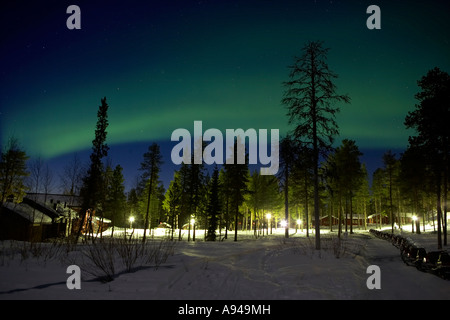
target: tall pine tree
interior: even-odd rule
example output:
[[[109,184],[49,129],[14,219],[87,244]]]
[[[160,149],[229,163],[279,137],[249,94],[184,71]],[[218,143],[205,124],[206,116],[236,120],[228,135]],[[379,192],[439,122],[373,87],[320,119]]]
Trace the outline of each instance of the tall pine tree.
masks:
[[[181,183],[180,179],[180,175],[179,171],[175,171],[173,180],[170,183],[169,187],[166,192],[164,201],[163,206],[168,215],[171,228],[171,240],[173,240],[175,225],[179,219],[181,203],[182,203],[182,196],[183,192]]]
[[[408,113],[405,119],[405,127],[415,129],[418,135],[409,137],[409,144],[415,148],[419,148],[426,156],[426,163],[433,176],[435,188],[438,228],[437,232],[438,240],[438,248],[442,249],[442,230],[444,235],[444,245],[447,245],[447,194],[449,174],[450,150],[450,127],[447,122],[450,117],[450,75],[438,68],[434,68],[419,80],[418,84],[421,90],[415,97],[419,102],[414,111]],[[443,202],[444,208],[441,207]],[[441,222],[443,229],[441,230]]]
[[[396,220],[394,212],[393,198],[393,194],[394,184],[396,183],[397,179],[398,170],[399,166],[398,165],[399,163],[392,151],[388,150],[383,156],[383,160],[387,183],[389,198],[389,214],[391,225],[391,233],[394,233],[394,225]]]
[[[112,236],[113,234],[115,225],[120,225],[124,226],[126,222],[123,218],[126,205],[126,200],[124,181],[123,173],[122,172],[123,168],[118,164],[113,171],[111,178],[107,186],[106,202],[105,204],[106,206],[105,211],[107,211],[107,217],[111,218],[112,224]]]
[[[295,141],[288,136],[283,138],[280,144],[280,170],[279,177],[282,182],[283,192],[284,190],[285,216],[286,225],[285,230],[285,238],[289,238],[289,230],[290,222],[289,215],[289,178],[296,162],[296,157],[298,156],[299,150]]]
[[[146,239],[146,230],[151,227],[150,223],[151,219],[151,215],[150,208],[152,195],[155,194],[156,189],[159,177],[159,173],[161,168],[162,163],[163,163],[159,145],[155,143],[153,143],[148,150],[144,155],[144,160],[141,164],[140,170],[144,172],[141,176],[142,182],[145,186],[147,190],[146,209],[144,219],[144,230],[143,243]]]
[[[235,232],[234,241],[237,241],[238,224],[239,212],[239,206],[243,203],[244,199],[244,194],[248,192],[247,188],[248,178],[248,158],[245,154],[245,164],[238,164],[238,143],[243,143],[240,141],[236,141],[234,145],[233,151],[234,151],[232,156],[234,160],[228,162],[229,158],[224,165],[225,177],[226,183],[228,187],[229,193],[229,202],[232,212],[234,212],[235,222],[234,228]],[[242,150],[246,150],[243,147]]]
[[[350,233],[353,233],[353,198],[355,193],[361,185],[363,173],[359,158],[362,154],[356,145],[355,141],[346,139],[344,139],[341,145],[336,150],[334,159],[339,183],[338,184],[338,189],[345,199],[345,228],[347,233],[348,217],[347,213],[350,212]]]
[[[295,63],[290,67],[291,71],[289,75],[290,80],[284,83],[286,89],[282,103],[288,108],[289,124],[295,125],[293,132],[294,138],[309,146],[312,150],[313,155],[314,191],[314,211],[316,235],[315,249],[320,250],[320,233],[319,192],[319,154],[325,155],[330,149],[333,142],[333,138],[338,132],[338,127],[334,117],[339,110],[335,104],[340,102],[349,103],[350,99],[347,95],[336,95],[336,86],[332,81],[338,77],[329,68],[327,62],[327,56],[329,49],[323,47],[321,42],[309,42],[303,49],[303,56],[295,58]]]
[[[77,235],[75,240],[77,241],[81,233],[87,217],[87,214],[94,215],[99,208],[100,204],[104,198],[104,194],[105,190],[103,180],[103,172],[104,168],[102,159],[107,156],[109,148],[106,143],[108,120],[108,109],[109,107],[106,101],[106,96],[101,101],[97,114],[97,121],[95,133],[95,138],[92,142],[92,152],[90,156],[90,165],[86,175],[83,179],[83,185],[80,191],[83,200],[81,212],[81,219]]]
[[[216,237],[216,230],[218,226],[218,218],[221,212],[221,206],[219,196],[220,187],[219,178],[219,172],[216,166],[211,179],[211,184],[209,192],[208,204],[207,209],[208,227],[206,239],[208,241],[215,241]]]

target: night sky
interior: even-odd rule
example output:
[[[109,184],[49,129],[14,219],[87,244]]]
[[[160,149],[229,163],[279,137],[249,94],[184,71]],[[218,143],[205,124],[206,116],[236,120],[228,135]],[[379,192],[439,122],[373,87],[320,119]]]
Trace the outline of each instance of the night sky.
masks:
[[[92,144],[100,99],[106,96],[109,107],[108,142],[112,164],[124,166],[128,186],[132,184],[147,148],[153,141],[161,144],[165,163],[163,178],[172,178],[170,150],[176,143],[170,141],[171,132],[178,128],[186,128],[193,134],[193,120],[203,120],[203,129],[279,129],[281,135],[289,130],[285,109],[280,103],[284,90],[281,82],[288,80],[288,68],[308,40],[321,40],[329,49],[328,61],[330,68],[340,76],[336,83],[339,94],[349,94],[352,104],[342,105],[337,121],[341,131],[335,146],[344,138],[353,139],[365,155],[362,159],[372,169],[381,165],[381,154],[390,149],[399,152],[407,146],[408,133],[403,124],[406,114],[414,108],[418,80],[435,66],[450,73],[450,6],[448,1],[172,1],[75,1],[2,1],[0,8],[1,34],[0,67],[0,135],[3,146],[10,136],[16,137],[27,154],[33,157],[40,156],[56,168],[62,166],[76,153],[87,163]],[[81,8],[81,30],[70,30],[66,27],[67,7],[73,3]],[[367,6],[377,4],[381,10],[381,30],[369,30],[366,26]]]

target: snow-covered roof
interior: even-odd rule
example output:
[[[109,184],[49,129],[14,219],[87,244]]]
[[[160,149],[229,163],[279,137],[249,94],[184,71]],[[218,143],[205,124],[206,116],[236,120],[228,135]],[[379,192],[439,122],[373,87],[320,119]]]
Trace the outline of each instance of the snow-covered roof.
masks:
[[[33,223],[43,223],[45,224],[52,223],[52,219],[51,218],[40,211],[23,202],[18,204],[8,202],[3,205],[3,206],[16,213]]]
[[[353,213],[352,216],[353,219],[365,219],[365,216],[362,214]],[[329,219],[329,215],[325,215],[320,217],[320,220]],[[344,212],[341,217],[343,221],[344,220],[346,216]],[[350,213],[347,213],[347,219],[350,219],[351,217]],[[333,215],[332,214],[332,218],[337,219],[340,217]],[[311,217],[312,221],[315,221],[315,217],[313,216]]]
[[[53,194],[33,193],[29,193],[28,192],[27,197],[34,200],[35,201],[37,200],[41,202],[51,206],[55,203],[59,203],[64,205],[73,206],[77,206],[81,205],[82,198],[78,196],[69,195],[61,194]]]
[[[99,221],[103,221],[103,223],[111,223],[111,220],[109,219],[96,216],[94,216],[94,219]]]
[[[417,214],[409,212],[407,213],[396,213],[398,212],[394,213],[396,217],[407,217],[411,218],[413,216]],[[387,213],[377,213],[369,215],[368,218],[380,217],[380,214],[387,217],[389,216],[389,212],[385,212]]]

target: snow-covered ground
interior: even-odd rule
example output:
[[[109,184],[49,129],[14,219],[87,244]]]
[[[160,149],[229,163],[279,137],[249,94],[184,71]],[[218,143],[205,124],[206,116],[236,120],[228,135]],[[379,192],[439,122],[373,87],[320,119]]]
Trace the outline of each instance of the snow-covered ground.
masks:
[[[241,232],[236,243],[231,233],[226,241],[204,242],[202,233],[197,230],[195,242],[188,242],[186,233],[181,241],[165,241],[158,235],[148,241],[148,245],[154,248],[161,245],[161,251],[171,253],[155,270],[153,262],[142,262],[130,271],[126,273],[124,265],[115,260],[115,276],[113,281],[103,283],[87,272],[86,256],[81,256],[82,245],[67,252],[67,246],[53,246],[53,254],[41,247],[38,258],[29,250],[22,250],[30,244],[12,241],[0,241],[0,299],[143,299],[158,300],[163,299],[216,300],[249,300],[348,299],[450,299],[450,282],[428,273],[424,273],[402,263],[398,249],[389,242],[375,237],[367,231],[358,231],[354,234],[346,236],[338,243],[336,232],[321,234],[322,250],[314,251],[314,234],[307,238],[304,233],[295,233],[288,239],[284,239],[282,230],[274,230],[274,234],[256,239],[251,232]],[[81,289],[68,289],[66,282],[71,275],[67,271],[67,266],[76,264],[81,266]],[[413,234],[403,232],[422,244],[428,250],[436,250],[436,235],[432,233]],[[371,264],[380,267],[380,289],[368,289],[367,280],[373,274],[366,271]]]

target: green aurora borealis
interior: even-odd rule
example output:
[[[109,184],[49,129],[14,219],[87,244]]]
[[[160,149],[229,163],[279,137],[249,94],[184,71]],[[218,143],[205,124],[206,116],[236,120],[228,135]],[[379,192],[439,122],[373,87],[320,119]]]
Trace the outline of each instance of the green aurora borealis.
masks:
[[[427,71],[436,66],[450,72],[449,4],[444,1],[284,1],[78,1],[71,3],[60,1],[18,2],[2,4],[0,19],[2,26],[1,67],[0,130],[2,145],[11,136],[16,136],[28,154],[48,159],[91,148],[96,120],[96,113],[102,97],[106,96],[109,107],[108,142],[110,146],[158,141],[169,141],[172,131],[178,128],[193,130],[193,120],[202,120],[204,129],[249,128],[280,129],[280,135],[289,130],[285,109],[280,103],[283,92],[282,82],[288,80],[288,67],[308,40],[322,40],[329,49],[329,67],[340,76],[337,81],[338,93],[351,96],[351,105],[343,105],[337,119],[340,129],[340,139],[354,139],[360,148],[371,149],[406,148],[409,133],[402,124],[407,112],[413,109],[418,89],[416,83]],[[72,3],[81,8],[81,30],[68,30],[65,23],[67,18],[66,9]],[[368,30],[366,9],[372,3],[381,7],[381,30]]]

